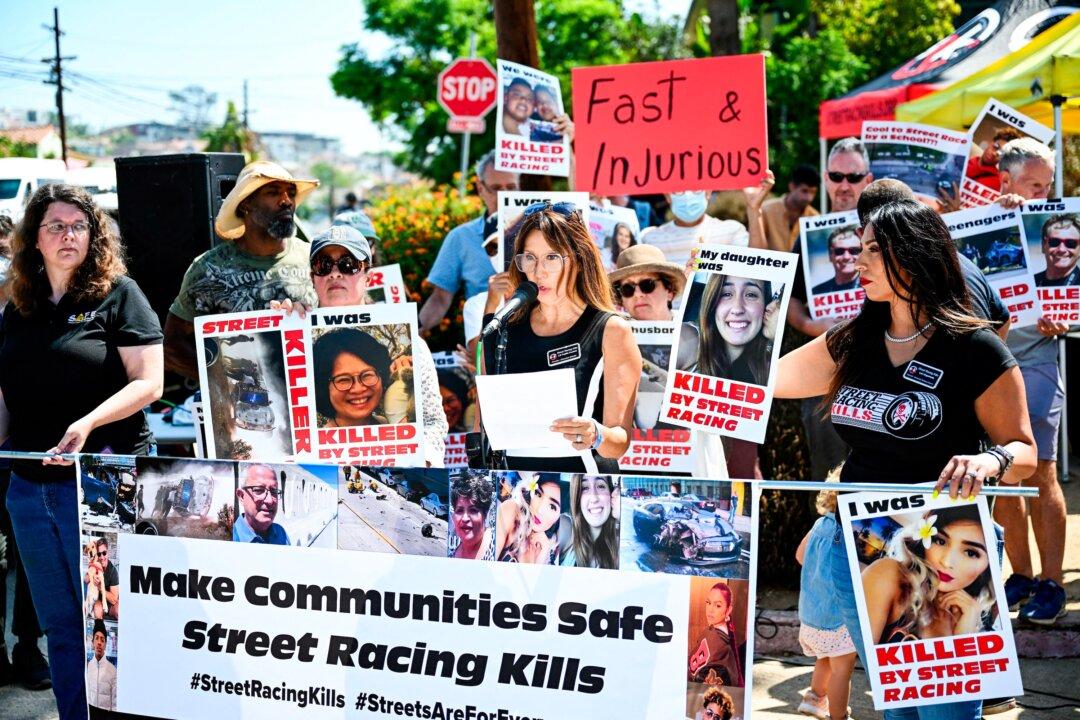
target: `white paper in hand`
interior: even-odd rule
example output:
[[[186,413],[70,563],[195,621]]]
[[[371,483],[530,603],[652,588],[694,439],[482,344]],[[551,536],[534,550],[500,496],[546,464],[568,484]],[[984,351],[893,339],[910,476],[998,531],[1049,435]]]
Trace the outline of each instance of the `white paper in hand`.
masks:
[[[483,422],[491,448],[495,450],[520,449],[559,450],[568,455],[578,453],[562,435],[551,430],[550,425],[556,420],[578,415],[576,393],[573,369],[566,368],[539,372],[496,375],[477,375],[476,382]]]

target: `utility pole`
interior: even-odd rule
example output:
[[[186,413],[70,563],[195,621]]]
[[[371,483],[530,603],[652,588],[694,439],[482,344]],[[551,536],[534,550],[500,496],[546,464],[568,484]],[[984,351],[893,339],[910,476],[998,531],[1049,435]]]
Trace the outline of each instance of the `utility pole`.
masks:
[[[248,80],[244,78],[243,85],[243,102],[242,125],[245,130],[249,129],[249,116],[248,93]]]
[[[51,63],[52,77],[43,82],[56,85],[56,101],[62,148],[62,159],[66,165],[67,156],[66,122],[63,105],[62,61],[76,59],[72,56],[62,57],[60,53],[60,37],[62,33],[59,26],[58,13],[58,8],[54,6],[54,25],[44,27],[54,33],[55,53],[53,58],[45,58],[41,62]]]

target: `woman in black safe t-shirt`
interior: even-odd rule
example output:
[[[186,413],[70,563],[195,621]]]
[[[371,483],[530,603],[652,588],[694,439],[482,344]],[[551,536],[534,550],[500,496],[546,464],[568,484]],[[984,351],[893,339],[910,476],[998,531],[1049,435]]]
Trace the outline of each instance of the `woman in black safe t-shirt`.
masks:
[[[918,202],[904,201],[887,203],[871,213],[861,234],[862,250],[857,263],[866,300],[859,315],[780,359],[775,397],[794,398],[825,395],[834,426],[851,449],[841,473],[841,482],[936,482],[936,491],[947,486],[952,497],[977,495],[985,478],[996,476],[1005,483],[1017,483],[1035,470],[1034,442],[1028,420],[1023,382],[1015,360],[995,333],[972,314],[969,296],[948,230],[936,213]],[[834,534],[833,551],[823,565],[836,607],[865,665],[866,656],[850,570],[835,516],[823,518]],[[973,720],[981,715],[981,700],[932,705],[935,720]],[[984,432],[995,445],[989,452],[979,452]],[[897,711],[886,710],[885,719],[899,717]]]
[[[946,227],[937,214],[919,202],[904,201],[885,204],[870,215],[862,234],[862,250],[857,264],[866,301],[859,315],[780,359],[775,397],[796,398],[825,394],[832,422],[851,449],[840,478],[849,482],[937,482],[938,490],[948,485],[951,496],[976,495],[986,478],[1000,476],[1002,482],[1015,484],[1035,470],[1034,444],[1026,416],[1023,382],[1014,358],[984,320],[975,318],[954,247]],[[991,452],[978,452],[984,432],[995,445]]]
[[[110,229],[104,214],[82,188],[58,184],[43,186],[33,195],[14,237],[10,302],[3,312],[0,353],[0,437],[9,438],[12,450],[58,454],[81,453],[147,454],[151,438],[142,409],[161,395],[163,379],[162,333],[156,316],[135,282],[126,277],[119,240]],[[86,718],[81,590],[80,547],[76,477],[70,461],[51,456],[44,461],[14,461],[6,501],[39,619],[46,634],[54,693],[61,718]]]

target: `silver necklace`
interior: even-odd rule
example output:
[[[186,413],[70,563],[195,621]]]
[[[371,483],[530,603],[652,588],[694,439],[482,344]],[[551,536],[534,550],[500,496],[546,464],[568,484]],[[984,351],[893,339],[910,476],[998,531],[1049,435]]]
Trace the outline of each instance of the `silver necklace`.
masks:
[[[932,326],[932,322],[928,322],[928,323],[911,335],[905,337],[899,338],[892,336],[886,328],[885,332],[885,339],[890,342],[900,344],[912,342],[929,330]]]

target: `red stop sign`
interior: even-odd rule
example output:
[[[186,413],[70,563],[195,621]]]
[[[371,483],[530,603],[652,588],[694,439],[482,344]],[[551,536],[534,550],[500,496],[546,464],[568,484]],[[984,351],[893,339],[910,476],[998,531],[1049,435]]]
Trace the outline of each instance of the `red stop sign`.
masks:
[[[453,117],[479,118],[484,116],[495,106],[497,94],[497,77],[495,71],[487,61],[481,58],[460,58],[455,60],[440,73],[438,79],[438,102]]]

